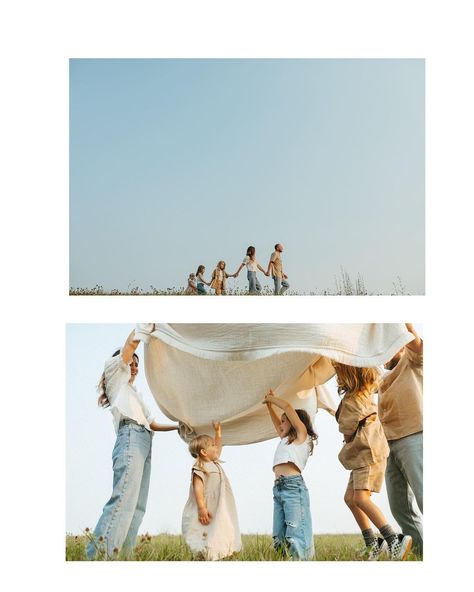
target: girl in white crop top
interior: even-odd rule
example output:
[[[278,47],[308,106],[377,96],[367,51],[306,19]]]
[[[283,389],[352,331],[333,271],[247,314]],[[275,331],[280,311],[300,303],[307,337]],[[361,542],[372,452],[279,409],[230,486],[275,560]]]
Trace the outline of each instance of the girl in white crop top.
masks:
[[[309,494],[301,474],[309,457],[313,453],[314,442],[317,438],[308,413],[302,409],[295,410],[290,403],[277,397],[270,391],[266,396],[263,402],[267,406],[271,419],[280,438],[275,454],[273,464],[273,469],[276,478],[273,490],[274,507],[273,524],[273,538],[274,546],[277,550],[290,555],[293,559],[302,560],[312,559],[314,552],[309,498]],[[284,411],[280,418],[272,406],[278,407]]]

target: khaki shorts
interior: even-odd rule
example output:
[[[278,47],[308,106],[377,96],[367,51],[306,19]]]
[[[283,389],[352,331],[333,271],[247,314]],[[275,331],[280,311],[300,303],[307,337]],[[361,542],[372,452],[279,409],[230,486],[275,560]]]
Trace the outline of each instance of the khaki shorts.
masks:
[[[384,460],[372,465],[352,470],[350,476],[348,485],[348,489],[361,490],[367,490],[375,492],[380,492],[383,484],[387,461],[385,458]]]

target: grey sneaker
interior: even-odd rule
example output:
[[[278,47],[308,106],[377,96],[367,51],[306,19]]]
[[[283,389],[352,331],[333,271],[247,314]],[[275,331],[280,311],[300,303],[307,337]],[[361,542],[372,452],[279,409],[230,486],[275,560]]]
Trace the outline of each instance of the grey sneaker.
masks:
[[[400,560],[402,561],[407,559],[408,554],[412,547],[412,537],[408,535],[399,534],[392,542],[388,547],[389,547],[390,558],[393,560]]]
[[[378,539],[374,540],[371,545],[367,546],[363,554],[364,559],[371,561],[375,561],[388,553],[388,544],[384,539],[379,537]]]

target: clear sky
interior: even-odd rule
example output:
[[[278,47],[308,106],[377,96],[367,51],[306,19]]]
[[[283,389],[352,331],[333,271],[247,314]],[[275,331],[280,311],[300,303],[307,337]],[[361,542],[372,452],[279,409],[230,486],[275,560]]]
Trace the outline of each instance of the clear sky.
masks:
[[[341,265],[354,277],[360,272],[369,291],[390,293],[398,275],[409,294],[424,294],[424,60],[117,60],[70,60],[70,286],[91,287],[100,284],[109,289],[139,285],[146,290],[151,285],[161,289],[184,286],[189,273],[204,263],[208,276],[219,259],[224,259],[230,272],[236,271],[250,243],[257,248],[257,258],[265,268],[276,241],[285,244],[284,265],[292,288],[300,292],[334,290]],[[245,271],[229,286],[246,287]]]
[[[112,485],[112,464],[111,457],[115,436],[110,411],[97,408],[95,387],[103,370],[104,361],[122,344],[134,326],[115,324],[76,324],[67,326],[66,460],[66,531],[78,534],[86,527],[94,527],[106,502],[110,496]],[[315,423],[320,441],[303,474],[310,492],[314,533],[333,533],[358,532],[356,523],[342,500],[349,474],[338,461],[337,455],[342,445],[342,437],[339,433],[335,419],[323,410],[316,415]],[[175,432],[155,434],[153,442],[152,474],[148,505],[141,532],[159,533],[164,532],[179,533],[181,529],[181,516],[189,492],[190,470],[194,461],[187,451],[187,446]],[[236,500],[242,533],[272,533],[272,486],[273,482],[272,461],[277,439],[257,444],[224,447],[222,457]],[[142,366],[135,382],[152,410],[156,410],[156,420],[164,423],[169,421],[159,410],[148,388]],[[374,499],[389,520],[393,522],[384,488]],[[329,385],[337,402],[334,380]],[[142,360],[143,346],[137,350]],[[422,333],[422,328],[416,324],[416,330]]]

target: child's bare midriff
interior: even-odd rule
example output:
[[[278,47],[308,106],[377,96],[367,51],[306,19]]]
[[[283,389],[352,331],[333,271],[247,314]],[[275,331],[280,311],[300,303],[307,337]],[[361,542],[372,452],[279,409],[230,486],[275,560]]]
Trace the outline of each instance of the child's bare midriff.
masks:
[[[284,463],[276,465],[273,468],[274,473],[276,478],[282,476],[288,476],[301,475],[301,471],[298,468],[294,463],[288,462],[289,463]]]

